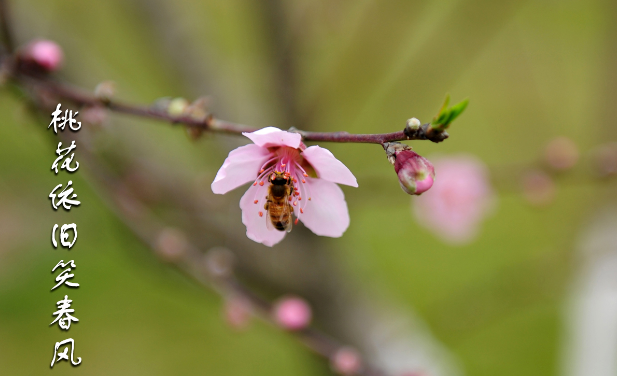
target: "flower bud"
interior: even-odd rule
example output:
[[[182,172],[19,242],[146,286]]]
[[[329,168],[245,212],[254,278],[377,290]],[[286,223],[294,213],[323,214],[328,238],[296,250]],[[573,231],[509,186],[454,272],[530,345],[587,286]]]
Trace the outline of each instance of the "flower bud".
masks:
[[[344,347],[337,350],[331,359],[331,366],[334,371],[342,375],[353,375],[358,373],[362,368],[362,361],[360,356],[357,351],[348,347]]]
[[[200,97],[188,105],[183,113],[188,116],[192,119],[196,121],[204,121],[209,116],[208,107],[210,101],[209,97]]]
[[[556,187],[552,178],[544,172],[540,170],[532,170],[525,173],[522,180],[524,198],[531,204],[535,206],[546,206],[553,202],[556,195]]]
[[[422,125],[419,119],[415,118],[410,118],[409,120],[408,118],[406,125],[409,129],[413,131],[417,131]]]
[[[23,51],[22,54],[23,59],[35,64],[44,70],[50,72],[59,69],[63,62],[64,56],[62,49],[57,43],[49,40],[34,40],[27,45]]]
[[[228,277],[233,274],[235,259],[234,253],[223,247],[212,247],[204,256],[205,267],[206,267],[211,276],[221,278]]]
[[[384,146],[390,162],[393,164],[399,179],[400,186],[406,193],[411,194],[419,195],[431,188],[433,184],[435,175],[433,165],[425,158],[412,151],[410,147],[406,145],[398,143],[386,143]]]
[[[98,84],[95,88],[94,93],[97,98],[101,100],[106,102],[110,101],[115,94],[116,90],[116,86],[115,82],[111,81],[103,81]]]
[[[609,177],[617,174],[617,142],[611,142],[597,147],[593,150],[592,155],[593,157],[595,170],[596,174],[603,178]]]
[[[237,296],[232,296],[225,299],[224,308],[224,317],[227,323],[233,328],[237,330],[245,329],[249,323],[253,312],[250,303],[244,298]]]
[[[173,262],[177,261],[183,257],[188,246],[186,237],[184,233],[174,228],[164,228],[158,235],[155,242],[155,251],[164,261]]]
[[[185,115],[185,112],[190,103],[186,99],[182,98],[179,97],[171,100],[167,109],[167,113],[171,116],[178,117]]]
[[[566,137],[558,137],[549,142],[545,149],[545,154],[544,158],[547,165],[554,170],[563,171],[572,168],[576,164],[579,159],[579,151],[577,145],[570,139]]]
[[[96,105],[98,106],[89,106],[84,108],[80,111],[80,115],[85,122],[94,125],[99,125],[97,126],[103,125],[107,122],[108,118],[108,111],[105,107]]]
[[[289,296],[282,298],[275,304],[273,313],[275,321],[282,327],[288,330],[300,330],[305,328],[310,324],[312,317],[312,312],[310,307],[306,301],[302,298]]]

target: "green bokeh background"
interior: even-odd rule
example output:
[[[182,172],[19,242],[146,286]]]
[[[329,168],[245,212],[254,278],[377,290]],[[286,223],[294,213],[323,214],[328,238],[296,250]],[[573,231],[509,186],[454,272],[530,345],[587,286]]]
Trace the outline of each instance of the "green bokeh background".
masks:
[[[471,105],[450,129],[451,138],[441,144],[413,142],[414,149],[421,154],[473,153],[498,171],[537,160],[544,145],[555,136],[568,135],[585,152],[601,142],[615,139],[614,121],[617,5],[609,1],[384,1],[282,1],[283,40],[274,41],[265,2],[245,0],[120,1],[24,0],[11,2],[17,38],[23,43],[36,36],[57,40],[65,49],[66,63],[60,76],[87,89],[108,78],[116,82],[120,99],[147,104],[160,97],[212,95],[214,113],[223,119],[255,126],[301,127],[312,130],[372,133],[398,131],[411,115],[428,122],[435,114],[448,91],[455,101],[469,96]],[[72,178],[82,205],[68,213],[52,212],[47,195],[63,177],[50,173],[56,143],[44,122],[29,115],[25,104],[5,89],[0,94],[0,374],[39,375],[48,372],[91,375],[329,375],[329,369],[291,337],[259,321],[241,334],[227,327],[221,317],[222,300],[156,260],[106,206],[87,182],[88,171],[81,169]],[[350,208],[351,226],[341,239],[324,240],[337,252],[333,255],[360,290],[381,291],[404,307],[413,308],[458,361],[465,374],[481,376],[558,375],[564,334],[564,308],[575,269],[576,237],[587,216],[614,190],[614,186],[568,177],[559,180],[555,203],[541,210],[527,205],[514,178],[499,187],[499,204],[474,243],[463,246],[448,246],[416,223],[410,212],[410,198],[401,191],[391,167],[378,146],[324,144],[356,174],[360,188],[343,188]],[[181,129],[158,123],[114,114],[110,131],[136,151],[148,151],[151,162],[186,173],[204,176],[204,192],[234,142],[214,135],[192,143]],[[78,322],[69,332],[84,363],[75,369],[63,364],[50,371],[53,344],[67,336],[56,327],[48,327],[55,302],[69,293]],[[277,97],[277,42],[291,55],[294,76],[292,109]],[[75,258],[80,289],[49,292],[54,283],[50,271],[60,258]],[[74,223],[79,225],[79,241],[70,254],[50,247],[49,232],[54,223]],[[241,219],[235,205],[216,214]],[[291,111],[303,124],[286,124]]]

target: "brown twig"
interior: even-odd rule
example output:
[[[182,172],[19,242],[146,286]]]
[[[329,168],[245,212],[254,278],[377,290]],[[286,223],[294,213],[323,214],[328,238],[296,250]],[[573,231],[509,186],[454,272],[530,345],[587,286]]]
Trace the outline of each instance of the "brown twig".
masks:
[[[230,122],[212,117],[207,117],[203,120],[197,120],[187,116],[174,116],[163,110],[148,106],[130,104],[113,100],[102,99],[82,89],[68,85],[59,83],[39,77],[23,75],[15,75],[17,81],[32,87],[36,90],[51,96],[70,101],[79,106],[104,106],[113,111],[123,113],[165,121],[175,124],[182,124],[188,127],[194,127],[206,131],[239,135],[243,132],[254,132],[257,128]],[[430,132],[429,124],[425,124],[415,131],[408,128],[398,132],[378,134],[353,134],[346,132],[317,132],[303,131],[292,128],[288,131],[300,133],[305,141],[313,141],[347,143],[366,143],[381,144],[388,142],[410,140],[429,140],[433,142],[441,142],[449,136],[446,132]]]

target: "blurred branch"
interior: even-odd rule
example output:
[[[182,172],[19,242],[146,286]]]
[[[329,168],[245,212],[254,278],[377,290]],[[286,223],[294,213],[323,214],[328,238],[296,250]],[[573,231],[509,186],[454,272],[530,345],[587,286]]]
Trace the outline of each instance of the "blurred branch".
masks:
[[[182,124],[190,128],[196,128],[200,130],[219,133],[235,134],[239,135],[243,132],[252,132],[259,129],[252,127],[234,123],[208,116],[203,120],[199,120],[186,116],[173,116],[166,111],[149,106],[131,104],[99,97],[84,90],[70,85],[58,83],[42,77],[37,77],[21,74],[14,74],[14,78],[22,83],[31,87],[37,91],[54,97],[70,101],[77,105],[84,106],[103,106],[113,111],[123,113],[170,122],[174,124]],[[406,129],[398,132],[378,134],[353,134],[346,132],[312,132],[299,130],[292,128],[288,131],[300,133],[305,141],[317,141],[347,143],[367,143],[382,144],[386,142],[409,140],[429,140],[433,142],[440,142],[448,138],[448,133],[430,131],[429,124],[425,124],[417,130]]]
[[[285,115],[285,121],[290,124],[294,124],[300,128],[305,128],[308,123],[307,118],[300,113],[296,93],[297,89],[296,54],[297,47],[302,41],[302,39],[292,41],[292,36],[289,31],[286,12],[286,2],[282,0],[267,0],[262,2],[263,6],[262,14],[262,18],[267,35],[267,39],[270,44],[270,56],[272,63],[274,74],[274,85],[276,89],[278,99]]]
[[[0,32],[2,35],[2,43],[5,50],[11,54],[14,50],[15,44],[13,36],[11,30],[10,26],[8,5],[6,0],[0,0]]]

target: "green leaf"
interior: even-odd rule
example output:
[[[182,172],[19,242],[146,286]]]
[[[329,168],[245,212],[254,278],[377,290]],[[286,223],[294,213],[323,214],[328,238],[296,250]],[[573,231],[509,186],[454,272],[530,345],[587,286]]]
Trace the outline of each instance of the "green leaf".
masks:
[[[466,99],[461,102],[450,108],[450,113],[449,122],[451,122],[463,112],[466,108],[470,100]]]
[[[448,128],[449,124],[453,121],[464,111],[468,104],[470,100],[466,99],[459,103],[449,108],[447,108],[450,99],[449,95],[447,95],[443,105],[438,114],[433,120],[431,126],[434,130],[439,131],[443,131]]]
[[[448,94],[447,94],[443,104],[439,111],[439,114],[441,114],[445,112],[449,103],[450,99],[450,95]]]

